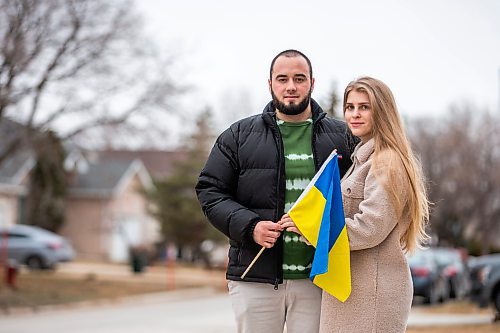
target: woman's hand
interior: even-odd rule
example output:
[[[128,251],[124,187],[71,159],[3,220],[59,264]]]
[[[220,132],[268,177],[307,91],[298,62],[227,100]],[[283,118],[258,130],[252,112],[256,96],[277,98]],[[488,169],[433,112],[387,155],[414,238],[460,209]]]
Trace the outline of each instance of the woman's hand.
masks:
[[[286,230],[297,234],[301,236],[300,237],[306,244],[311,245],[312,245],[302,234],[295,224],[291,217],[287,214],[284,214],[281,219],[278,223],[279,224]]]
[[[296,233],[302,236],[302,234],[296,226],[294,222],[291,217],[287,214],[284,214],[281,219],[278,223],[279,224],[287,231]]]

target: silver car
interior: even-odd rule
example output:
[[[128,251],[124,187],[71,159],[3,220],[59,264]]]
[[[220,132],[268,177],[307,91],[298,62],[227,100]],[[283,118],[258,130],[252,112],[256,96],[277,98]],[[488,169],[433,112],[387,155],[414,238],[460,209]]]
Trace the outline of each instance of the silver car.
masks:
[[[34,226],[17,224],[6,229],[0,229],[0,251],[7,251],[7,255],[10,262],[26,265],[30,269],[52,269],[56,267],[59,262],[70,261],[74,259],[75,253],[71,244],[63,237],[47,230]]]

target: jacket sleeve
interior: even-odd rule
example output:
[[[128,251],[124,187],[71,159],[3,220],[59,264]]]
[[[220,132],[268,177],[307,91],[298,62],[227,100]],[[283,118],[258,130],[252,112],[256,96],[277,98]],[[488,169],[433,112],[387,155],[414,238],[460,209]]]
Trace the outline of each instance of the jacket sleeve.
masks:
[[[211,224],[232,240],[242,243],[251,241],[254,242],[252,238],[248,236],[248,232],[251,226],[261,219],[258,215],[236,201],[235,195],[238,184],[239,170],[238,155],[238,145],[237,136],[235,132],[237,128],[231,127],[219,136],[198,179],[195,189],[202,209]]]
[[[382,243],[388,236],[398,223],[399,217],[397,215],[395,207],[391,200],[380,179],[376,178],[371,168],[365,181],[364,194],[364,198],[359,205],[358,212],[351,218],[346,218],[346,223],[350,247],[351,251],[361,250],[374,247]],[[403,198],[406,194],[401,183],[396,185]]]

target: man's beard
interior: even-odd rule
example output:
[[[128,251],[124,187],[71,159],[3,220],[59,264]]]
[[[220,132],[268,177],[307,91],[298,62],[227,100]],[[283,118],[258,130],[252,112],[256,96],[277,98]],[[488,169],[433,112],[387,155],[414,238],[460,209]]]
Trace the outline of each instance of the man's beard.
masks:
[[[292,104],[286,105],[280,101],[278,99],[274,93],[272,90],[271,92],[272,97],[273,101],[273,106],[281,112],[286,115],[296,115],[300,114],[306,110],[309,105],[311,99],[311,95],[312,91],[310,90],[308,94],[304,99],[304,100],[297,104]]]

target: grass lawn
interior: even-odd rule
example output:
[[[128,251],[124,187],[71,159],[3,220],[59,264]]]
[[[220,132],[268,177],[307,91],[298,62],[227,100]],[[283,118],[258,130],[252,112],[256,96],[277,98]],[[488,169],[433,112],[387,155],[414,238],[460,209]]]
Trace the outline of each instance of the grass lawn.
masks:
[[[194,266],[178,264],[174,267],[156,266],[149,266],[142,274],[132,274],[128,265],[92,264],[70,264],[62,265],[55,271],[31,271],[21,270],[17,277],[15,290],[10,289],[5,286],[3,279],[0,279],[0,312],[7,312],[11,309],[25,307],[35,308],[46,305],[57,305],[89,301],[114,300],[124,297],[148,293],[161,292],[174,289],[183,289],[197,287],[212,287],[217,290],[225,291],[226,286],[225,282],[224,271],[220,270],[206,270]],[[0,266],[0,277],[3,277],[3,271]]]
[[[35,308],[39,306],[62,304],[103,299],[115,299],[126,296],[155,292],[166,290],[165,285],[160,283],[147,283],[119,281],[100,280],[91,275],[85,277],[77,278],[64,277],[50,272],[31,272],[19,275],[16,284],[17,288],[13,290],[1,285],[0,294],[0,310],[6,311],[12,308],[21,307],[31,307]]]

